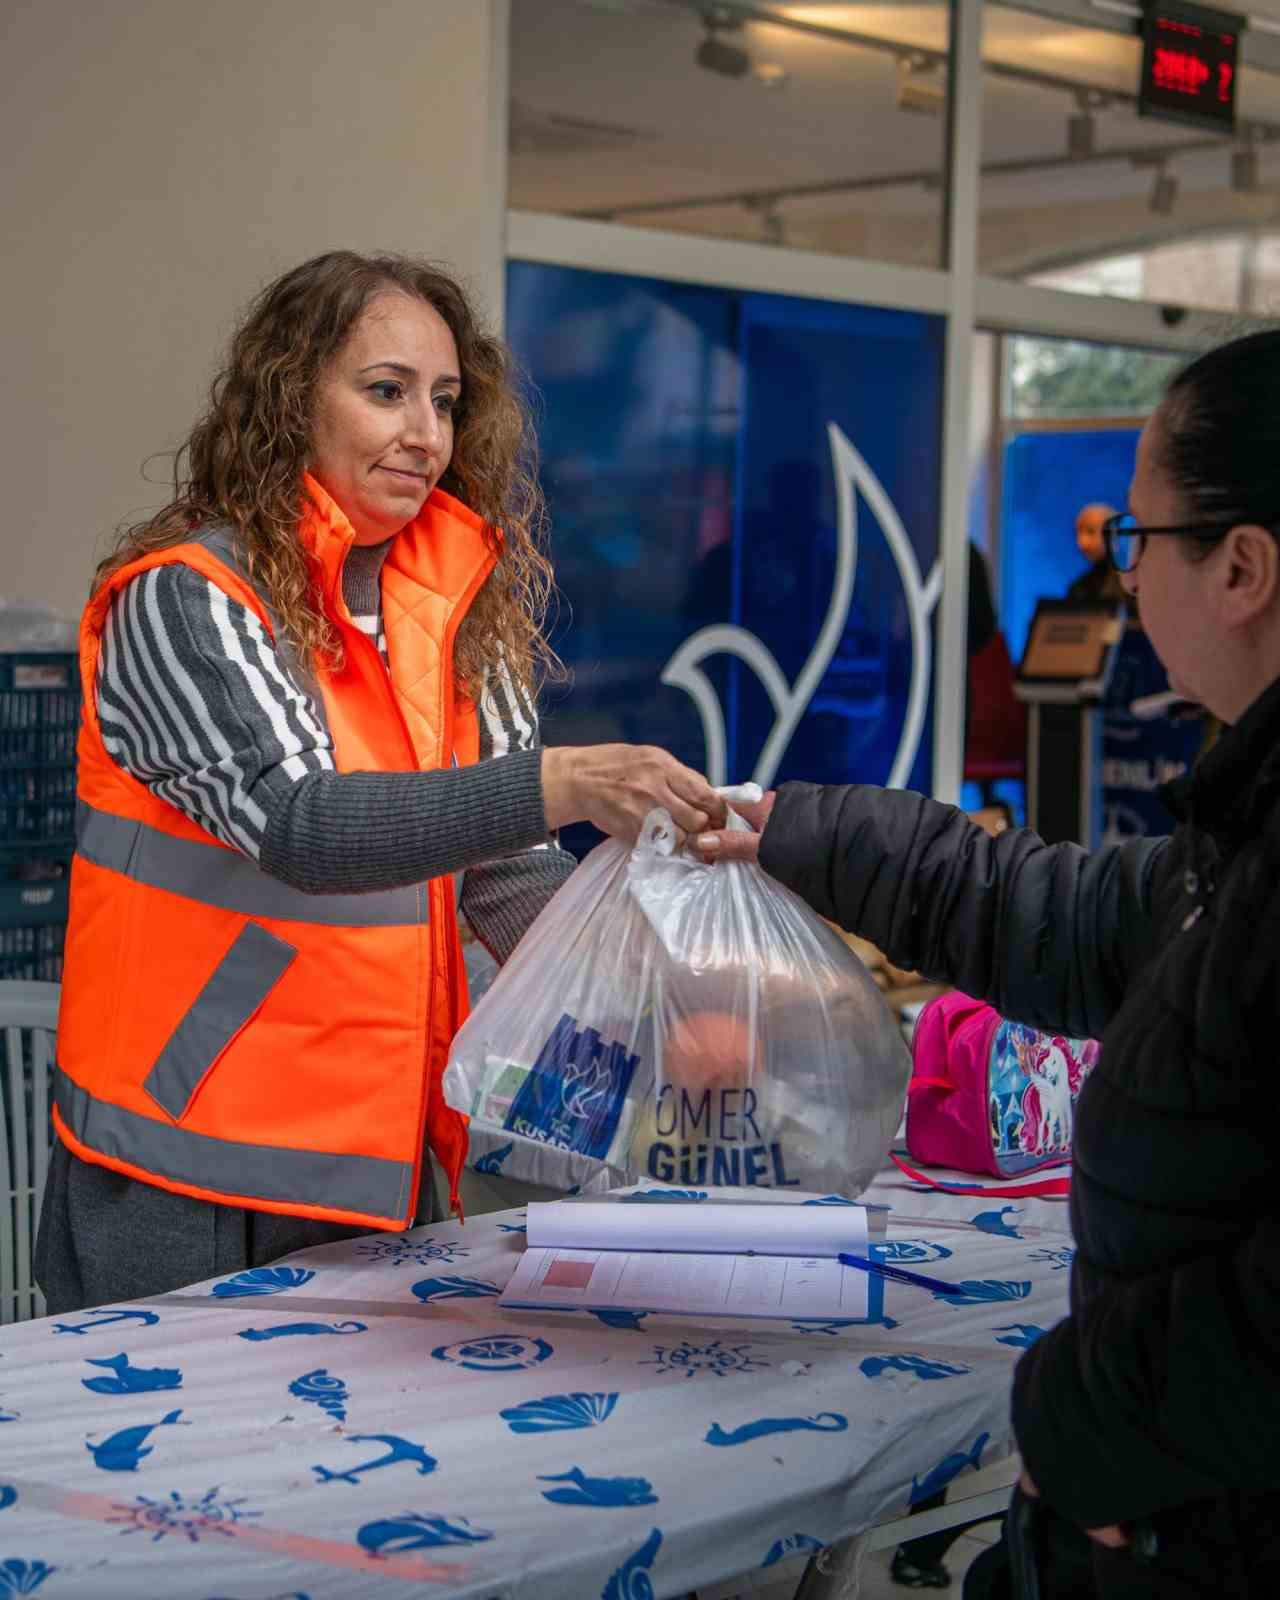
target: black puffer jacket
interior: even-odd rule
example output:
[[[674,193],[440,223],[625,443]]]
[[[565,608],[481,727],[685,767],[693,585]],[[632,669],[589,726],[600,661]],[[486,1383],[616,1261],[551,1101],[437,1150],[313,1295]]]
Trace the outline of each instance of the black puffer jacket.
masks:
[[[1280,1486],[1280,686],[1278,681],[1168,796],[1180,825],[1169,840],[1140,840],[1089,855],[1072,845],[1048,847],[1026,830],[990,839],[956,810],[905,792],[783,785],[761,844],[761,864],[823,914],[881,946],[892,961],[986,998],[1011,1019],[1103,1040],[1100,1061],[1082,1093],[1076,1118],[1072,1219],[1077,1242],[1072,1315],[1030,1349],[1016,1372],[1013,1419],[1025,1463],[1050,1505],[1085,1527],[1132,1520],[1196,1501],[1243,1497],[1255,1507],[1254,1527],[1275,1537]]]

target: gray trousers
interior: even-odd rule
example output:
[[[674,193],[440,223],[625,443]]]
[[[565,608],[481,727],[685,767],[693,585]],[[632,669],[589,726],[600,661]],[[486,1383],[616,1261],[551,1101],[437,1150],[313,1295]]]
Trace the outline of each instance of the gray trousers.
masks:
[[[202,1280],[268,1264],[298,1249],[369,1234],[370,1229],[223,1205],[174,1193],[79,1159],[56,1140],[52,1150],[33,1262],[35,1277],[46,1298],[48,1314],[60,1314],[159,1295]],[[424,1164],[418,1221],[431,1221],[433,1189],[429,1165]]]

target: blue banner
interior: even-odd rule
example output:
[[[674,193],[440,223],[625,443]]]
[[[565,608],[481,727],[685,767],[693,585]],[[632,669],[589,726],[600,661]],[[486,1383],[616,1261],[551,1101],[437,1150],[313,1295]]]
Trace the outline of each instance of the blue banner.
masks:
[[[931,689],[936,601],[943,326],[942,318],[515,262],[509,265],[507,335],[537,390],[542,476],[551,515],[553,560],[564,602],[554,641],[573,673],[572,689],[547,697],[543,733],[550,744],[620,740],[661,744],[717,781],[891,782],[928,789],[931,769]],[[572,830],[575,849],[590,843],[590,830]]]

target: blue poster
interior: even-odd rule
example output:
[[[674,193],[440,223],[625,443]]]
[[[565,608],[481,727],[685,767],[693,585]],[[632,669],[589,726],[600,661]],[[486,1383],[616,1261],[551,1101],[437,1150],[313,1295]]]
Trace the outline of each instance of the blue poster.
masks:
[[[571,687],[546,695],[543,734],[549,744],[619,740],[660,744],[717,781],[864,781],[930,788],[934,613],[939,593],[938,538],[943,321],[936,317],[516,262],[509,265],[507,336],[532,380],[561,609],[553,640],[573,674]],[[569,830],[574,849],[593,842],[592,829]]]

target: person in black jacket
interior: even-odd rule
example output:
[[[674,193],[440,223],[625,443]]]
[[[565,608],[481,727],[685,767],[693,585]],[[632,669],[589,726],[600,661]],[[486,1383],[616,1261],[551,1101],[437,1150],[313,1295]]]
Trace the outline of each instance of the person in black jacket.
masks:
[[[1089,853],[1071,844],[1047,846],[1027,829],[989,837],[953,808],[907,792],[785,783],[750,819],[762,834],[706,834],[698,841],[709,858],[751,855],[822,914],[882,947],[891,961],[985,998],[1009,1018],[1103,1041],[1076,1110],[1071,1214],[1076,1241],[1071,1314],[1025,1353],[1014,1376],[1013,1417],[1028,1494],[1035,1495],[1046,1532],[1043,1596],[1262,1598],[1280,1592],[1280,714],[1280,332],[1260,333],[1202,356],[1173,381],[1140,440],[1127,517],[1108,524],[1108,548],[1175,689],[1200,702],[1229,726],[1188,776],[1165,791],[1176,831]]]

